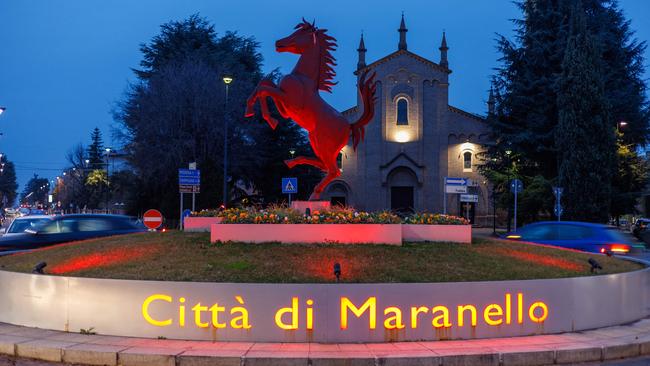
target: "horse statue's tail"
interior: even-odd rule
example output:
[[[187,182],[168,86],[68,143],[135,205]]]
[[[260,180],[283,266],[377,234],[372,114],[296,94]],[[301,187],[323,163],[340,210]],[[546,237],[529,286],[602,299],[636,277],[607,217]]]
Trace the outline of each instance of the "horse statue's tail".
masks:
[[[351,125],[351,131],[353,143],[353,147],[355,151],[359,142],[363,140],[365,135],[365,126],[374,118],[376,97],[375,96],[376,84],[374,80],[376,73],[374,73],[366,80],[367,72],[364,72],[361,76],[358,85],[359,92],[360,92],[363,105],[363,113],[356,122]]]

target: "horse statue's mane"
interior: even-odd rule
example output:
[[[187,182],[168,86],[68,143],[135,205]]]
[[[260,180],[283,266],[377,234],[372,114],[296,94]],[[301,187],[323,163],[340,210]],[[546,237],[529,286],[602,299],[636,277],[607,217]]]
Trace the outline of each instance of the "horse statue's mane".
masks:
[[[336,74],[333,68],[336,64],[336,60],[330,51],[336,50],[337,46],[336,39],[327,34],[327,29],[319,29],[315,26],[315,22],[309,23],[303,18],[302,22],[296,25],[294,29],[302,28],[304,30],[314,33],[317,42],[321,51],[318,84],[318,89],[327,92],[331,92],[331,87],[338,83],[333,81]]]

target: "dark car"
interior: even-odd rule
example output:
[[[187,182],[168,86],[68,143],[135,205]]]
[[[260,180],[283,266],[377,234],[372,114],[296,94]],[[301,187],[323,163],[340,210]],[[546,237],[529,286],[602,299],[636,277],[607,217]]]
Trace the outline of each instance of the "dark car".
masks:
[[[75,215],[56,216],[50,221],[46,222],[32,229],[28,229],[23,233],[8,237],[4,237],[0,238],[0,251],[15,251],[20,250],[33,249],[55,244],[92,238],[146,231],[144,227],[140,225],[134,219],[127,216],[115,215],[106,215],[79,214]]]
[[[598,224],[579,222],[568,222],[540,222],[527,225],[517,230],[506,235],[506,239],[523,241],[556,246],[590,252],[624,254],[634,250],[641,250],[641,246],[633,243],[628,239],[614,227]]]

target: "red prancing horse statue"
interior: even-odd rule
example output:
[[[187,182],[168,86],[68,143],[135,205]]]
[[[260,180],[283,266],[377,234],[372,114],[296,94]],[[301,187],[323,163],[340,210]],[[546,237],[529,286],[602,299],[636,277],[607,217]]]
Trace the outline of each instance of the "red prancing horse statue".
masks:
[[[327,29],[319,29],[304,20],[295,27],[296,31],[291,35],[276,42],[276,52],[288,52],[301,55],[293,71],[281,79],[279,86],[268,80],[262,80],[247,101],[246,118],[254,115],[253,105],[259,99],[263,117],[273,129],[279,122],[270,115],[266,99],[269,96],[275,103],[279,112],[283,118],[289,118],[308,131],[310,143],[316,157],[299,156],[285,161],[289,168],[302,164],[310,165],[323,170],[327,174],[316,187],[311,195],[309,200],[318,200],[327,185],[341,174],[337,164],[337,157],[352,135],[353,147],[355,151],[358,144],[364,137],[364,126],[370,122],[374,115],[375,92],[374,73],[368,80],[365,73],[361,75],[358,87],[363,103],[364,112],[357,121],[351,124],[336,110],[321,98],[319,90],[330,92],[333,84],[335,60],[330,51],[337,47],[335,39],[326,34]]]

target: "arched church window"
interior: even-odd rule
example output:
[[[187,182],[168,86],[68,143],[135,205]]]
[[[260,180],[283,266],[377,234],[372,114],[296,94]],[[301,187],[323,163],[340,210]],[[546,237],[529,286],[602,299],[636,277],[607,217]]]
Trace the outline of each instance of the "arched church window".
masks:
[[[466,171],[471,171],[472,169],[472,153],[468,151],[463,154],[463,170]]]
[[[343,152],[339,152],[339,153],[336,160],[337,166],[342,172],[342,162]]]
[[[397,125],[408,125],[408,102],[405,98],[401,98],[397,100]]]

